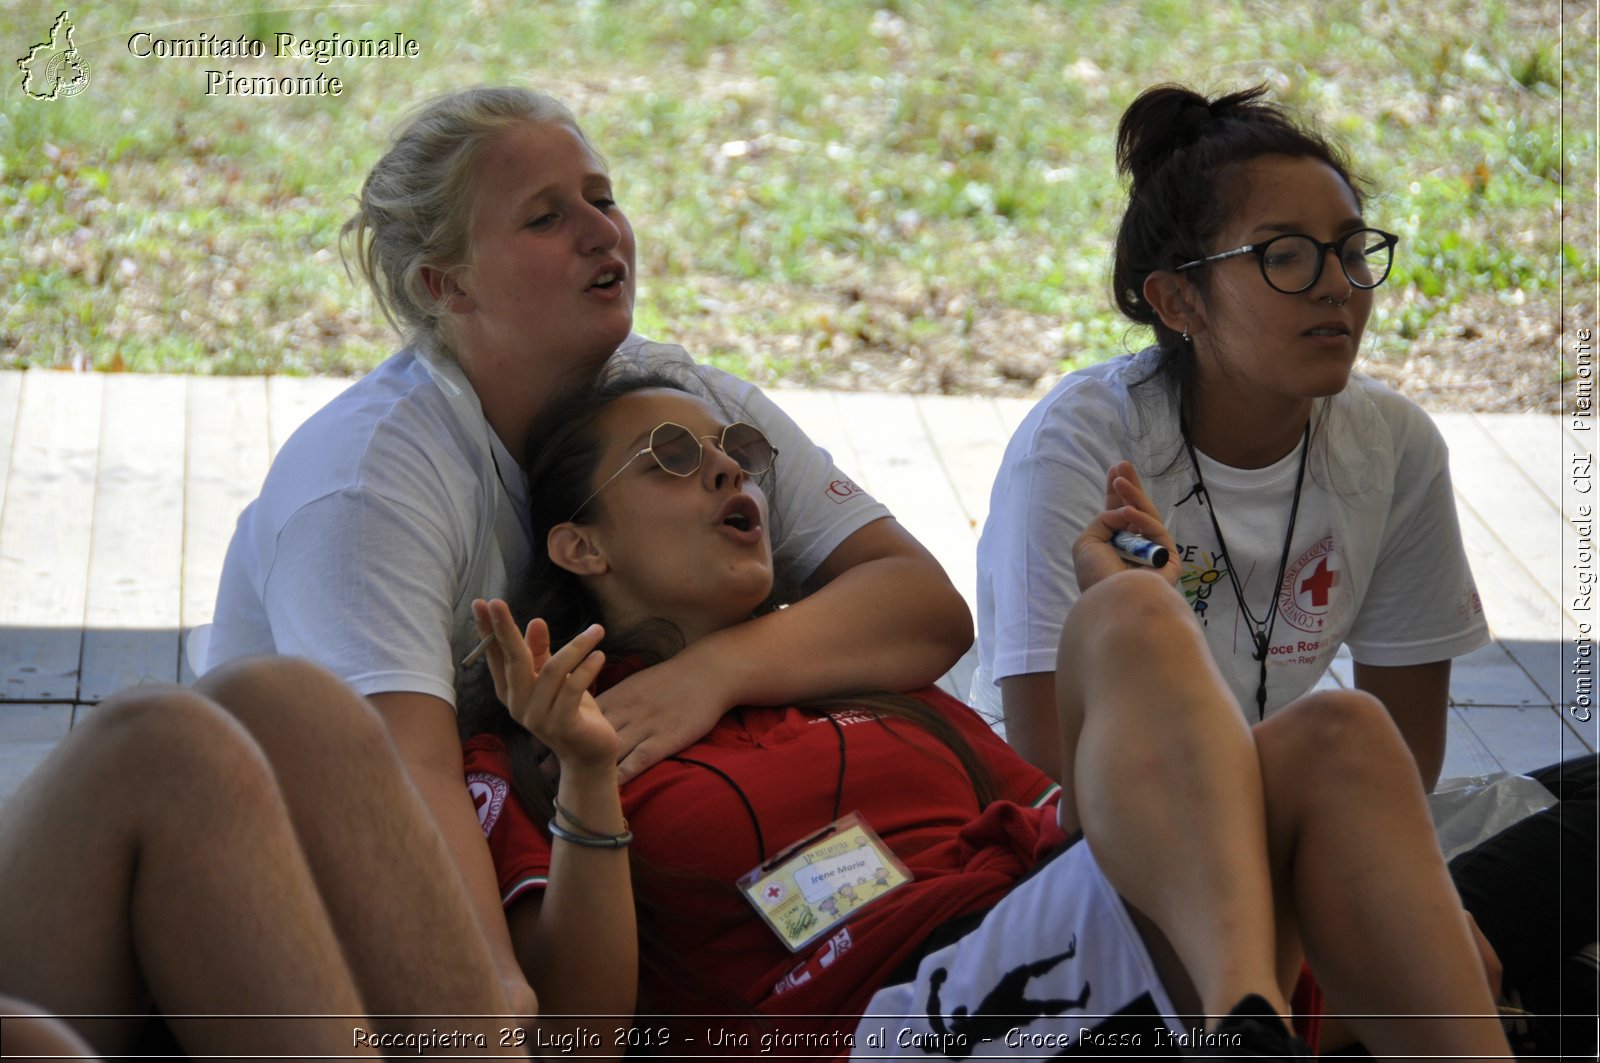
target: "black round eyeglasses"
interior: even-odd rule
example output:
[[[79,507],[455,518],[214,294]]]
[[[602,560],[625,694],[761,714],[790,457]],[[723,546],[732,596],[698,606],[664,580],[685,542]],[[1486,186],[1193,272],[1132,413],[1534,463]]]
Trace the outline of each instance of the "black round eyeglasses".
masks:
[[[1392,266],[1394,248],[1400,238],[1394,234],[1372,228],[1353,230],[1336,241],[1323,242],[1305,234],[1288,234],[1187,262],[1174,268],[1179,272],[1247,254],[1257,254],[1262,276],[1273,289],[1286,294],[1298,294],[1314,287],[1322,275],[1327,251],[1333,251],[1346,278],[1352,286],[1361,289],[1375,288],[1386,280]]]

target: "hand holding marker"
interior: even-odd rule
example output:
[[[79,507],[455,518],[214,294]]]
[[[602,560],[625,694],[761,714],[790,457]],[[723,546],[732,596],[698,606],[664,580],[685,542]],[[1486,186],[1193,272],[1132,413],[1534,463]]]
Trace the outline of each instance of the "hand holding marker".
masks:
[[[1158,569],[1165,567],[1168,559],[1168,549],[1135,533],[1123,530],[1115,532],[1111,538],[1111,543],[1121,556],[1128,560]]]

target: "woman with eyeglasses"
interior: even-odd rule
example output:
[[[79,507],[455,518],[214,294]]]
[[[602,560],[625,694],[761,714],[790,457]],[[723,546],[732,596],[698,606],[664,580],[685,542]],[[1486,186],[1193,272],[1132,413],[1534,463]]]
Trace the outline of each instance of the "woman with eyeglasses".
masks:
[[[1155,332],[1151,347],[1066,376],[1024,420],[1004,453],[979,548],[979,656],[973,700],[1005,718],[1009,741],[1031,761],[1060,779],[1052,669],[1061,626],[1079,601],[1072,544],[1100,509],[1124,505],[1141,483],[1159,520],[1128,513],[1128,527],[1168,546],[1167,574],[1182,590],[1240,707],[1251,723],[1269,717],[1313,688],[1344,644],[1355,657],[1355,685],[1381,701],[1412,751],[1423,786],[1431,791],[1443,766],[1450,660],[1483,645],[1489,636],[1457,525],[1444,442],[1416,404],[1353,371],[1376,290],[1388,278],[1398,239],[1368,222],[1361,183],[1335,148],[1266,100],[1262,87],[1212,98],[1166,84],[1145,91],[1124,113],[1118,131],[1118,168],[1129,179],[1129,201],[1115,240],[1113,295],[1123,315]]]
[[[693,652],[724,630],[796,599],[774,584],[767,489],[783,460],[759,430],[660,377],[614,381],[593,398],[554,408],[527,463],[537,551],[515,614],[503,602],[475,603],[494,688],[462,693],[468,783],[487,833],[517,951],[548,1015],[639,1014],[633,1025],[579,1019],[556,1036],[602,1055],[630,1047],[678,1056],[1045,1058],[1059,1053],[1286,1057],[1305,1052],[1282,1019],[1302,940],[1318,977],[1341,1009],[1366,1015],[1359,1031],[1377,1054],[1461,1057],[1506,1051],[1493,1010],[1418,787],[1400,771],[1410,756],[1379,708],[1363,695],[1333,691],[1248,729],[1220,678],[1185,601],[1159,573],[1126,570],[1108,543],[1121,510],[1098,515],[1077,543],[1083,599],[1061,635],[1058,697],[1073,785],[1064,789],[1020,758],[970,709],[933,688],[900,695],[864,692],[826,656],[795,643],[829,696],[802,702],[733,707],[703,739],[617,787],[614,735],[592,695]]]

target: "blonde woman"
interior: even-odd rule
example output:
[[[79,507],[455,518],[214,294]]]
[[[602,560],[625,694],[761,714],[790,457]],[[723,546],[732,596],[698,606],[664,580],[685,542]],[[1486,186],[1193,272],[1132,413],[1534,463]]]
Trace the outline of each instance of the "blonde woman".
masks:
[[[478,88],[434,100],[416,112],[369,174],[345,236],[382,309],[405,337],[402,349],[314,416],[281,450],[258,498],[241,516],[222,574],[210,650],[216,660],[263,653],[296,654],[322,664],[377,710],[458,865],[507,998],[485,1002],[485,1011],[534,1007],[511,950],[475,808],[460,787],[462,761],[454,712],[457,666],[477,642],[470,602],[504,594],[529,557],[526,486],[519,462],[533,420],[553,399],[585,387],[609,361],[687,362],[684,351],[631,334],[637,278],[634,237],[610,171],[567,109],[549,96],[516,88]],[[762,427],[786,454],[778,562],[817,593],[802,606],[726,630],[704,648],[610,690],[601,703],[618,734],[621,776],[628,777],[704,734],[733,704],[781,701],[817,693],[809,661],[826,656],[856,683],[900,687],[930,682],[948,668],[971,641],[971,617],[936,561],[757,390],[726,375],[712,374],[711,389]],[[319,702],[275,700],[268,692],[257,700],[279,706],[249,715],[249,725],[278,758],[316,757]]]

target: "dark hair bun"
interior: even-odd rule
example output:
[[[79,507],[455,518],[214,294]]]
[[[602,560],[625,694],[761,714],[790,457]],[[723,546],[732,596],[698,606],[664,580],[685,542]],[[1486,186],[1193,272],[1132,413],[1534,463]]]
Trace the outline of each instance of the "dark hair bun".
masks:
[[[1163,352],[1182,365],[1189,347],[1144,298],[1143,286],[1150,274],[1202,256],[1235,210],[1239,181],[1229,179],[1234,168],[1268,154],[1312,159],[1325,163],[1346,181],[1360,206],[1363,196],[1359,182],[1337,148],[1311,128],[1300,125],[1284,109],[1266,99],[1266,87],[1260,85],[1212,99],[1181,85],[1163,84],[1145,90],[1130,104],[1119,122],[1116,148],[1118,171],[1130,180],[1128,207],[1119,226],[1113,260],[1112,297],[1119,310],[1132,321],[1152,327]],[[1207,289],[1206,270],[1189,276],[1203,296]]]
[[[1261,101],[1267,90],[1263,85],[1211,100],[1188,88],[1173,84],[1163,84],[1144,90],[1125,111],[1119,123],[1117,139],[1117,163],[1119,172],[1131,178],[1136,187],[1143,184],[1178,155],[1196,143],[1214,122],[1229,118],[1284,120],[1277,108]]]

